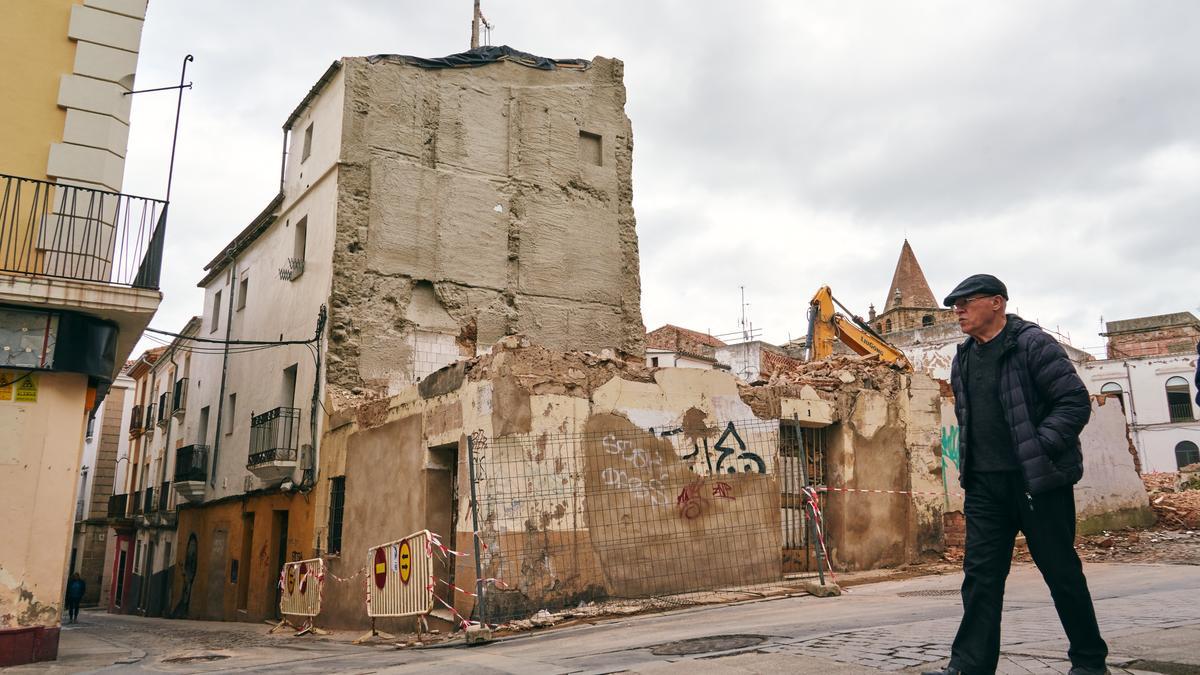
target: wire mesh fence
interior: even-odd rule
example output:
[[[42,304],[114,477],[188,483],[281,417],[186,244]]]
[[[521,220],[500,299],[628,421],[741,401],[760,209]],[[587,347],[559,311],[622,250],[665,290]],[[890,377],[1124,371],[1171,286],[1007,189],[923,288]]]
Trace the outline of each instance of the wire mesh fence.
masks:
[[[488,585],[482,603],[483,621],[494,622],[527,616],[543,608],[552,611],[594,601],[643,598],[668,598],[684,602],[704,601],[704,594],[778,584],[790,573],[817,574],[808,513],[802,509],[804,489],[823,478],[821,434],[776,420],[731,421],[709,426],[701,423],[670,429],[641,429],[618,415],[593,415],[581,433],[511,435],[492,440],[476,433],[468,443],[474,470],[473,492],[481,550],[479,574],[499,581]]]

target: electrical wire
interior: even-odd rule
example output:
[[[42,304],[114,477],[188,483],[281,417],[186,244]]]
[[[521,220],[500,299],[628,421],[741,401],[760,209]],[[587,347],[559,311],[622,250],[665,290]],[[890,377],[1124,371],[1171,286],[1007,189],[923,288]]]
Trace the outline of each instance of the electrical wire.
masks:
[[[222,345],[268,345],[272,346],[281,345],[289,345],[310,344],[318,341],[316,337],[305,340],[226,340],[194,337],[168,331],[147,327],[145,331],[153,333],[200,343],[208,343]]]

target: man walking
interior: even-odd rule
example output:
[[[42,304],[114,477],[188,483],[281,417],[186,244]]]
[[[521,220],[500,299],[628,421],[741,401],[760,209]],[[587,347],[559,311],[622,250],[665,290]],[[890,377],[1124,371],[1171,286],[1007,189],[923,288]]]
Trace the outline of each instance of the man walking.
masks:
[[[1023,532],[1032,557],[1050,590],[1057,612],[1070,643],[1071,675],[1103,675],[1108,648],[1101,637],[1083,569],[1074,547],[1076,518],[1072,487],[1083,475],[1079,436],[1091,412],[1089,394],[1061,346],[1038,326],[1006,311],[1007,287],[993,275],[977,274],[961,282],[943,302],[954,310],[961,329],[969,337],[960,345],[952,365],[951,377],[960,432],[961,480],[965,493],[966,545],[962,591],[964,614],[952,647],[950,664],[942,671],[929,671],[924,675],[986,675],[995,672],[999,657],[1003,597],[1017,531]]]

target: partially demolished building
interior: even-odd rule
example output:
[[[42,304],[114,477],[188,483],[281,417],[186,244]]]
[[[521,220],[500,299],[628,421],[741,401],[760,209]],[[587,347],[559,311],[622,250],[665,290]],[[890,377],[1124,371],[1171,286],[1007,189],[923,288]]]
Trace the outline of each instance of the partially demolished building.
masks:
[[[366,550],[428,527],[451,549],[471,553],[478,535],[479,575],[488,581],[483,612],[491,621],[606,598],[646,597],[780,581],[786,572],[815,572],[819,547],[837,571],[900,565],[940,548],[943,495],[937,458],[939,388],[929,377],[901,373],[872,361],[850,358],[817,363],[778,385],[750,386],[728,372],[686,368],[649,368],[608,355],[549,350],[516,336],[503,339],[492,353],[447,367],[396,395],[336,413],[327,424],[317,496],[316,551],[328,565],[321,622],[334,627],[367,626],[361,581],[347,581],[371,567]],[[471,617],[477,600],[457,589],[476,589],[476,558],[434,555],[433,587],[443,604]],[[824,528],[814,540],[803,510],[806,489],[828,484],[840,488],[821,497]],[[404,624],[379,622],[381,629],[404,628]]]

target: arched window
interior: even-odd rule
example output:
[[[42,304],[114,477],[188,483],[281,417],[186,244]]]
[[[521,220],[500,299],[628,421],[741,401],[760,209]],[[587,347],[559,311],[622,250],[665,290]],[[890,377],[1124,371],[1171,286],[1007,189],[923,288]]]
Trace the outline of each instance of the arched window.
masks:
[[[926,314],[922,318],[922,326],[925,327],[934,326],[934,319],[933,315]]]
[[[1177,463],[1177,467],[1181,469],[1192,464],[1200,463],[1200,449],[1195,442],[1185,440],[1178,443],[1175,447],[1175,454]]]
[[[892,323],[891,319],[887,319],[885,322],[885,326],[884,331],[886,333],[890,333],[892,330]]]
[[[1173,376],[1166,381],[1165,387],[1170,418],[1170,422],[1185,422],[1194,421],[1194,417],[1191,399],[1190,387],[1187,380],[1179,376]]]
[[[1103,385],[1100,390],[1102,394],[1107,394],[1115,397],[1118,401],[1123,411],[1125,410],[1123,391],[1122,387],[1117,382],[1108,382]]]

